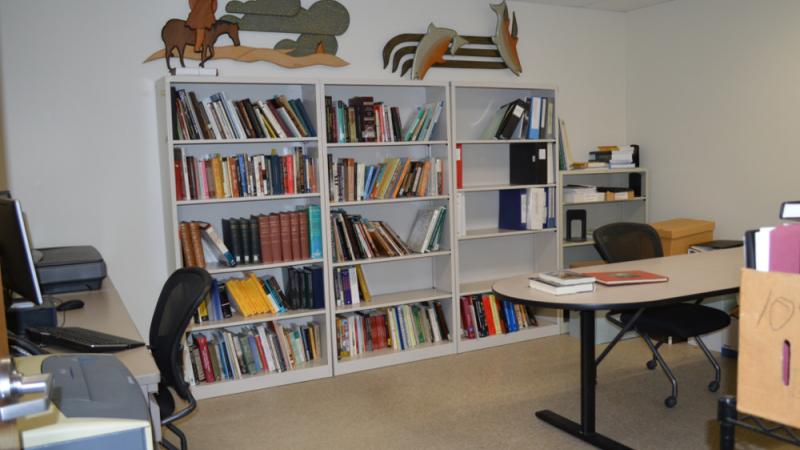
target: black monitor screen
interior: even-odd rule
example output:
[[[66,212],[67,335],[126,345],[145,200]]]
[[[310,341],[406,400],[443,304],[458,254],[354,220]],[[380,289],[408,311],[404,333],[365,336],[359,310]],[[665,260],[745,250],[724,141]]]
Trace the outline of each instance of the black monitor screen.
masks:
[[[42,304],[42,298],[29,242],[23,218],[22,209],[19,201],[0,198],[0,268],[2,272],[2,279],[3,287],[16,293],[28,300],[37,304]]]

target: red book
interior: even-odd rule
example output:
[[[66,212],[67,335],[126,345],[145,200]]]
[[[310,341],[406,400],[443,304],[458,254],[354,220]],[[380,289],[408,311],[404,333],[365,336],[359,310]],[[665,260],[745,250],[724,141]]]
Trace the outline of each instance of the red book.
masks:
[[[273,213],[268,216],[269,230],[269,243],[270,243],[273,262],[280,262],[288,260],[288,257],[284,257],[282,252],[281,231],[280,214]]]
[[[309,222],[307,210],[302,210],[304,211],[300,211],[299,217],[300,221],[300,231],[299,238],[300,236],[301,256],[302,259],[310,259],[310,253],[309,230]]]
[[[254,341],[255,341],[262,367],[264,372],[269,372],[269,369],[264,350],[260,337],[258,335],[254,335]]]
[[[176,192],[176,201],[185,200],[184,186],[183,169],[183,161],[181,157],[181,153],[180,149],[175,148],[174,151],[174,169]]]
[[[215,378],[209,352],[207,339],[203,334],[194,335],[194,339],[197,345],[199,351],[201,362],[202,368],[204,372],[206,382],[212,382],[216,381]]]
[[[270,242],[269,221],[269,216],[263,215],[258,215],[258,225],[259,239],[262,263],[269,264],[274,262],[271,241]]]
[[[457,143],[455,152],[456,168],[457,188],[459,189],[463,188],[463,173],[462,150],[462,145]]]
[[[468,339],[475,339],[475,334],[474,325],[473,325],[471,316],[469,312],[470,305],[469,304],[469,297],[460,297],[461,317],[462,327]]]
[[[481,300],[486,319],[487,330],[489,335],[496,335],[497,331],[494,324],[493,314],[491,306],[491,300],[489,296],[485,294],[481,296]]]
[[[279,231],[279,239],[281,247],[281,253],[284,261],[289,261],[293,260],[292,246],[291,219],[292,214],[287,212],[279,213],[280,226]]]
[[[285,192],[292,194],[296,193],[295,186],[294,156],[290,154],[283,158],[284,164],[284,181],[286,185],[285,188],[286,188]]]
[[[619,271],[601,272],[585,273],[585,275],[595,277],[597,282],[606,285],[612,286],[616,285],[637,284],[646,283],[665,282],[669,280],[666,276],[656,274],[638,270],[630,270],[628,271]]]
[[[292,260],[298,260],[302,259],[302,254],[300,232],[300,216],[302,212],[297,211],[289,213],[290,219],[290,239]]]

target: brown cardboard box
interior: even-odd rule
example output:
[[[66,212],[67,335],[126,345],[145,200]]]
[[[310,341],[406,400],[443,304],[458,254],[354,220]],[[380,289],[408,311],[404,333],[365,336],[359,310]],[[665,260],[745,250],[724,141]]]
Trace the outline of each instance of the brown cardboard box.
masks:
[[[681,218],[657,222],[651,224],[656,230],[660,237],[665,256],[687,253],[690,246],[701,243],[707,242],[713,240],[713,234],[715,223],[711,221]]]
[[[800,308],[800,275],[795,274],[760,272],[748,269],[742,269],[740,300],[740,322],[737,378],[737,409],[742,413],[750,414],[793,427],[800,427],[800,360],[797,356],[800,345],[800,316],[797,312]]]
[[[605,201],[623,200],[634,199],[634,190],[619,192],[615,192],[605,191]]]

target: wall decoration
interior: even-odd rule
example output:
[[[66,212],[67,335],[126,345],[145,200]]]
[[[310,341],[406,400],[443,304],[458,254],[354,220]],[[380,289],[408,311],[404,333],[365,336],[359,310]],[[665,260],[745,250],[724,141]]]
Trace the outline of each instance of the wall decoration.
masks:
[[[166,58],[168,70],[172,70],[169,58],[177,52],[181,65],[185,68],[184,59],[199,60],[201,68],[209,58],[238,60],[243,62],[266,61],[288,68],[296,68],[318,65],[334,67],[347,66],[347,62],[336,56],[338,48],[337,36],[343,34],[349,26],[349,13],[343,5],[334,0],[319,0],[307,9],[300,6],[300,0],[269,0],[231,1],[225,6],[225,11],[239,16],[228,14],[215,21],[216,0],[189,0],[191,11],[187,20],[171,19],[162,29],[164,49],[153,53],[144,62]],[[300,35],[295,39],[283,39],[276,44],[274,49],[240,46],[238,30],[247,31],[291,33]],[[232,46],[215,47],[214,43],[222,34],[227,34],[233,42]]]
[[[518,76],[523,72],[517,51],[518,29],[515,14],[510,18],[505,0],[501,3],[489,5],[498,17],[495,36],[470,36],[458,35],[456,31],[446,28],[440,28],[431,23],[425,34],[404,33],[393,37],[385,45],[383,51],[383,63],[385,69],[392,62],[391,72],[396,72],[402,61],[401,76],[411,71],[411,79],[423,79],[430,67],[466,68],[473,69],[508,69]],[[471,59],[457,59],[458,55]]]

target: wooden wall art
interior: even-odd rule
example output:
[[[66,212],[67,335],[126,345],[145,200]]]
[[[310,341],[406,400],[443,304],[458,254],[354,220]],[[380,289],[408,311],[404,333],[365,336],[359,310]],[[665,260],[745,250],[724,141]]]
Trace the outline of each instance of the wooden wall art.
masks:
[[[517,50],[518,30],[515,13],[510,20],[506,0],[501,3],[489,5],[497,18],[496,31],[494,36],[464,36],[451,29],[438,27],[431,23],[425,34],[417,34],[407,33],[396,35],[387,42],[383,50],[383,64],[386,69],[391,61],[393,73],[401,67],[401,77],[411,71],[411,79],[423,79],[430,67],[466,68],[471,69],[508,69],[518,77],[522,70]],[[471,59],[457,59],[458,55]]]
[[[185,67],[184,59],[199,60],[201,68],[209,58],[223,58],[245,62],[266,61],[288,68],[298,68],[316,65],[339,67],[350,64],[335,55],[339,47],[335,36],[343,34],[349,26],[349,13],[343,5],[334,0],[319,0],[307,9],[300,6],[300,0],[272,0],[230,1],[225,8],[226,12],[243,16],[227,14],[216,21],[214,16],[217,5],[216,0],[189,0],[191,11],[187,20],[171,19],[162,28],[163,49],[153,53],[144,62],[165,58],[168,69],[172,70],[169,58],[177,53],[181,66]],[[300,34],[296,39],[284,39],[278,42],[274,49],[249,47],[240,45],[238,30]],[[229,36],[234,45],[214,47],[216,41],[223,33]]]

